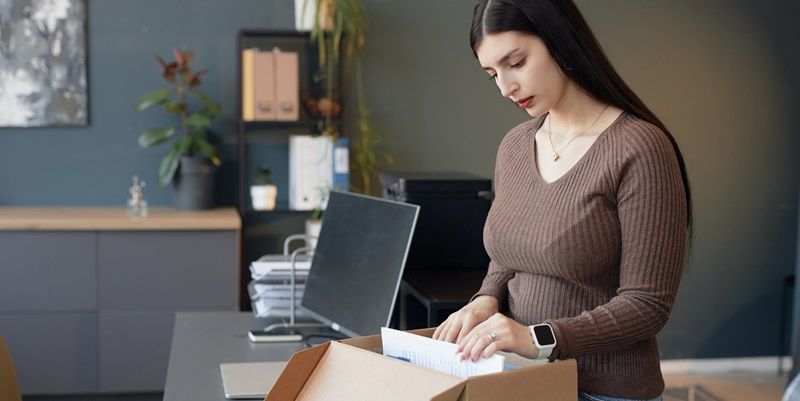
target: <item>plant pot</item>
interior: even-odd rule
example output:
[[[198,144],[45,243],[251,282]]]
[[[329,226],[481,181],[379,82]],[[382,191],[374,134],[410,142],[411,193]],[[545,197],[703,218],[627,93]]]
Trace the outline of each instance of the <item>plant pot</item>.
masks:
[[[275,210],[277,193],[277,187],[274,185],[252,185],[250,188],[251,200],[252,206],[254,210]]]
[[[316,13],[316,8],[317,0],[294,0],[295,10],[295,25],[297,31],[311,31],[313,28],[314,17]],[[330,15],[329,11],[332,4],[330,0],[321,1],[321,9],[318,18],[319,18],[320,26],[324,30],[331,30],[333,23],[332,15]]]
[[[317,243],[317,239],[320,233],[323,221],[322,219],[313,220],[308,218],[305,222],[305,235],[310,236],[316,237],[313,239],[306,239],[306,246],[310,247],[315,248]]]
[[[201,210],[213,207],[215,175],[216,172],[214,166],[204,157],[196,157],[182,156],[178,170],[173,178],[173,202],[176,209],[181,210]]]

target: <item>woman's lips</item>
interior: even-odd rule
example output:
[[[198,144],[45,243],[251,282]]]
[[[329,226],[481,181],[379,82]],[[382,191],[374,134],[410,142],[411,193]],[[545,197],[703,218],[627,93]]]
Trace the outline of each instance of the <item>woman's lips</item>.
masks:
[[[527,98],[526,98],[516,102],[520,108],[521,108],[525,109],[529,107],[534,97],[532,96]]]

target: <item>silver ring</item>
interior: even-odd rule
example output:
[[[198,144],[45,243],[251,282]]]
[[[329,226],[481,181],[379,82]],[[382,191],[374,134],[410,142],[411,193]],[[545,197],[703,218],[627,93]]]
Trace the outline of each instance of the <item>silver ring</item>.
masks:
[[[494,342],[496,340],[497,334],[495,332],[491,332],[488,336],[491,342]]]

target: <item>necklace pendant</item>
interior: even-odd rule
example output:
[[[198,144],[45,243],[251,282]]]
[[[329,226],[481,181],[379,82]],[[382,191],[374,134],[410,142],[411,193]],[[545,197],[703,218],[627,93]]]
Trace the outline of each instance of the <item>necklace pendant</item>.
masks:
[[[556,160],[557,162],[560,157],[557,153],[556,153],[554,153],[553,155],[553,159],[554,163]]]

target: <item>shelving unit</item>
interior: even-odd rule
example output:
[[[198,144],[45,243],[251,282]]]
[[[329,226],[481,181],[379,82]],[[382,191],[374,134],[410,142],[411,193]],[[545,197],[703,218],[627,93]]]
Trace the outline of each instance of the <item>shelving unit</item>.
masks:
[[[280,252],[284,237],[303,231],[303,223],[311,211],[290,210],[288,206],[288,186],[289,182],[288,159],[288,142],[290,134],[307,134],[318,133],[317,127],[320,121],[309,114],[304,105],[304,97],[320,98],[324,94],[323,81],[315,82],[313,77],[319,70],[317,43],[312,42],[309,32],[261,29],[241,29],[237,36],[237,129],[238,185],[237,207],[243,220],[242,263],[240,306],[244,310],[249,309],[250,305],[244,290],[249,277],[248,264],[263,254]],[[300,117],[297,121],[246,121],[242,119],[242,95],[243,91],[242,66],[242,50],[249,48],[258,48],[269,51],[275,47],[299,53]],[[249,194],[250,175],[261,162],[269,165],[274,182],[278,188],[277,208],[271,211],[257,211],[252,209]],[[341,88],[340,74],[337,70],[336,87]],[[341,126],[342,119],[333,119],[334,124]],[[341,95],[337,100],[343,106]]]

